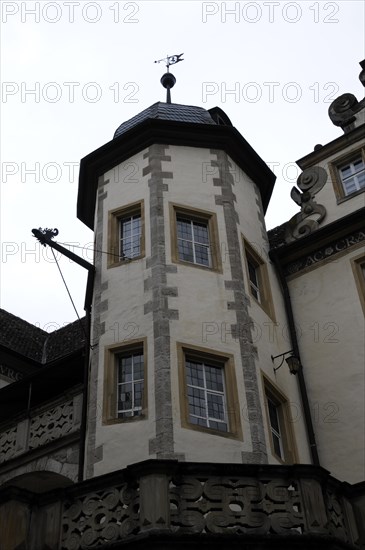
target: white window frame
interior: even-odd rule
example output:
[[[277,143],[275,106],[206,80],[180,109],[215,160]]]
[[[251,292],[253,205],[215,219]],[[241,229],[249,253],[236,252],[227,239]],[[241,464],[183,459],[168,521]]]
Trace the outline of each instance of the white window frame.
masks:
[[[204,393],[204,402],[206,411],[206,415],[205,417],[192,413],[190,408],[189,397],[188,398],[188,408],[189,420],[192,417],[206,421],[206,424],[197,424],[199,426],[210,428],[224,432],[229,432],[229,422],[227,412],[227,399],[225,383],[225,378],[224,365],[218,365],[211,362],[197,359],[188,355],[185,358],[185,375],[187,379],[188,367],[187,363],[193,363],[197,365],[202,365],[203,377],[203,382],[204,386],[198,386],[191,384],[190,385],[186,379],[186,384],[187,388],[195,388]],[[211,367],[220,369],[222,374],[222,379],[223,391],[210,389],[207,387],[206,372],[206,367]],[[209,416],[208,394],[221,396],[222,398],[224,413],[224,420]],[[212,422],[226,426],[226,430],[220,430],[214,426],[211,425]]]
[[[271,396],[267,394],[266,396],[268,405],[269,415],[269,419],[272,441],[273,447],[276,455],[282,460],[286,459],[285,458],[282,435],[283,429],[279,410],[281,406],[281,403],[277,403]],[[272,425],[270,411],[270,403],[272,406],[271,410],[275,411],[276,420],[279,430],[279,431]],[[279,454],[275,447],[274,438],[278,439],[279,447]]]
[[[222,273],[223,270],[219,242],[219,237],[217,219],[217,214],[213,212],[199,209],[189,206],[169,202],[170,218],[171,257],[172,262],[191,268],[191,267],[204,270]],[[202,243],[196,240],[194,234],[194,224],[201,224],[206,228],[208,240],[208,243]],[[190,223],[191,233],[188,239],[178,236],[178,225],[179,219]],[[183,259],[180,254],[179,249],[179,243],[186,242],[192,243],[192,258],[188,259]],[[197,253],[196,246],[203,246],[207,251],[208,263],[201,263],[197,261]]]
[[[212,267],[211,252],[211,246],[209,230],[209,221],[202,219],[203,220],[194,219],[187,215],[177,213],[176,217],[177,231],[177,246],[179,258],[180,261],[188,262],[208,268]],[[180,256],[179,247],[179,241],[188,242],[192,244],[193,260],[192,262]],[[208,244],[199,242],[195,240],[194,229],[194,224],[204,225],[206,229],[208,238]],[[182,238],[178,236],[178,224],[180,220],[190,223],[191,231],[191,239]],[[204,247],[207,251],[208,260],[208,264],[202,263],[197,261],[196,252],[196,246]]]
[[[117,343],[105,347],[104,364],[103,412],[103,424],[107,425],[112,424],[143,420],[148,417],[148,390],[147,386],[148,382],[147,375],[147,338],[141,338]],[[141,355],[143,358],[143,371],[142,369],[143,381],[141,407],[134,407],[134,400],[131,408],[123,410],[119,408],[119,391],[120,393],[119,367],[121,358],[131,355]],[[133,408],[137,414],[129,416],[123,415],[118,413],[131,412]],[[139,382],[140,378],[131,382],[134,384]]]
[[[117,407],[116,416],[123,419],[130,418],[141,415],[143,410],[143,404],[144,386],[145,382],[144,377],[144,359],[143,348],[139,349],[133,350],[127,352],[122,353],[117,356],[118,365],[117,363],[117,396],[116,405]],[[119,409],[119,397],[123,384],[124,386],[129,383],[132,387],[132,407],[128,409]],[[132,356],[132,378],[130,382],[120,382],[120,375],[119,377],[120,369],[124,367],[120,363],[128,356]],[[143,378],[138,379],[134,379],[134,368],[135,362],[133,357],[138,356],[142,357],[142,368]],[[142,400],[140,406],[135,406],[135,384],[140,383],[142,382]],[[127,414],[132,413],[134,414]]]
[[[246,250],[248,270],[249,281],[251,293],[257,301],[261,304],[261,300],[260,279],[260,275],[259,271],[260,269],[260,265],[258,265],[256,261],[254,261],[250,254]],[[255,276],[255,281],[252,280],[251,274],[250,267],[254,270]]]
[[[243,441],[243,436],[241,422],[241,407],[237,384],[234,360],[234,356],[231,354],[188,344],[177,342],[177,349],[181,424],[184,429],[202,432],[213,437],[224,437]],[[219,430],[219,426],[214,425],[209,427],[209,422],[205,425],[192,423],[190,417],[190,408],[188,392],[188,388],[187,369],[186,365],[187,361],[194,363],[203,364],[221,369],[223,383],[224,401],[224,419],[227,429],[225,430]],[[196,387],[200,390],[204,388],[195,384],[189,384],[189,386]],[[218,390],[212,390],[212,394],[217,391],[222,394],[220,387]],[[212,422],[217,422],[216,418],[210,417]],[[209,415],[208,410],[206,407],[206,419]],[[205,395],[205,403],[207,403],[207,398]],[[207,385],[205,380],[204,387]]]
[[[119,260],[133,259],[141,256],[142,248],[142,217],[141,212],[135,212],[123,216],[118,220],[119,224]],[[126,256],[123,251],[124,243],[127,242],[132,243],[135,236],[139,236],[139,245],[138,252],[134,253],[130,256]],[[122,234],[123,224],[129,221],[131,222],[131,235],[128,237],[123,237]],[[138,219],[139,221],[139,231],[134,234],[133,229],[134,221]]]
[[[296,463],[298,460],[298,456],[292,419],[289,402],[277,385],[261,371],[263,385],[267,424],[270,446],[272,455],[281,463]],[[272,425],[270,414],[270,402],[275,410],[276,419],[279,431]],[[278,453],[275,447],[274,438],[278,438],[280,453]]]
[[[341,182],[345,196],[347,197],[365,188],[365,183],[361,186],[358,178],[359,174],[365,174],[365,163],[360,153],[358,157],[354,158],[350,161],[338,166],[338,170]],[[349,191],[346,185],[351,179],[355,183],[356,189]],[[343,177],[342,171],[346,168],[350,168],[351,173],[347,176]],[[359,162],[360,160],[363,166],[359,169],[356,169],[354,165]]]

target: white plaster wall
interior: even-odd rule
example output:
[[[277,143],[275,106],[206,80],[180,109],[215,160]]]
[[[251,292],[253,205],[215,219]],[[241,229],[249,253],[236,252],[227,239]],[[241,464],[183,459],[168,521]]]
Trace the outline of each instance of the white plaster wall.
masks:
[[[223,271],[223,275],[184,265],[178,265],[178,274],[172,277],[179,289],[179,298],[170,299],[171,306],[179,309],[180,321],[173,321],[172,346],[174,339],[234,355],[243,434],[243,442],[224,439],[216,436],[180,428],[180,421],[175,424],[174,435],[178,452],[184,452],[187,460],[207,460],[207,446],[198,442],[207,441],[211,461],[241,461],[240,451],[252,451],[248,422],[242,363],[238,341],[233,339],[230,333],[230,325],[236,322],[235,314],[227,309],[227,301],[233,300],[233,292],[225,289],[223,281],[231,278],[225,225],[222,207],[215,204],[214,196],[220,194],[220,188],[213,185],[213,178],[219,176],[210,165],[215,156],[211,156],[208,150],[174,146],[169,149],[173,163],[174,178],[169,183],[168,201],[216,212],[217,216]],[[237,198],[236,209],[239,215],[241,232],[263,259],[267,262],[276,316],[273,321],[252,297],[249,310],[254,326],[253,337],[257,350],[257,374],[266,430],[269,461],[277,464],[276,458],[271,455],[261,375],[261,370],[280,387],[292,404],[294,427],[299,459],[304,463],[310,463],[310,458],[297,380],[286,367],[274,374],[271,357],[291,348],[281,291],[267,253],[268,246],[261,220],[258,215],[261,205],[256,205],[257,195],[254,184],[231,159],[231,172],[235,182],[234,189]],[[173,368],[174,408],[179,418],[177,365]],[[248,289],[245,265],[242,263],[245,282]],[[243,259],[243,249],[241,241],[239,255]],[[206,330],[217,330],[216,334],[209,334]],[[167,258],[171,257],[169,249]],[[171,243],[168,237],[167,246]]]
[[[181,427],[180,402],[177,356],[177,342],[183,343],[233,355],[236,368],[237,389],[240,401],[239,407],[242,413],[246,404],[239,346],[238,342],[234,341],[229,333],[231,324],[236,322],[235,314],[227,309],[227,301],[232,300],[233,292],[225,290],[224,281],[231,279],[229,260],[227,252],[225,225],[222,207],[215,205],[215,195],[220,195],[220,188],[213,186],[212,178],[220,176],[211,163],[215,158],[208,149],[170,146],[171,163],[165,163],[164,169],[173,171],[173,179],[168,181],[169,191],[165,193],[165,219],[170,220],[169,203],[172,203],[216,213],[223,270],[223,274],[188,265],[177,264],[177,274],[170,275],[168,282],[173,286],[178,286],[178,297],[169,299],[169,307],[179,309],[179,321],[171,321],[171,362],[172,402],[174,418],[174,431],[175,453],[184,453],[186,461],[237,462],[242,462],[241,451],[252,451],[249,429],[242,417],[241,421],[244,437],[244,442],[233,439],[187,429]],[[166,261],[171,263],[171,241],[168,223],[166,226]],[[207,333],[213,328],[217,333],[211,336]]]
[[[321,465],[326,468],[337,478],[353,483],[364,480],[365,419],[364,400],[365,391],[364,378],[365,365],[364,350],[364,319],[359,297],[350,263],[351,258],[359,255],[360,249],[356,248],[329,263],[319,265],[314,269],[291,280],[289,284],[294,313],[300,334],[299,343],[317,440]]]
[[[97,394],[97,422],[95,447],[103,446],[103,459],[95,464],[95,475],[100,475],[104,473],[125,467],[130,464],[152,458],[148,451],[149,440],[154,437],[155,431],[153,353],[152,322],[150,314],[144,315],[144,303],[148,301],[150,295],[144,293],[144,280],[146,276],[146,259],[150,254],[149,190],[147,183],[149,176],[142,177],[142,171],[147,162],[143,158],[144,150],[105,174],[105,179],[110,181],[104,186],[108,196],[103,200],[103,250],[107,250],[108,218],[109,211],[143,199],[145,208],[145,258],[107,269],[107,256],[103,254],[102,267],[102,282],[108,282],[108,288],[102,294],[101,301],[108,300],[108,310],[101,314],[101,322],[105,322],[105,332],[100,338],[97,351],[99,363]],[[104,382],[104,355],[106,346],[127,343],[131,340],[140,339],[147,337],[147,354],[148,376],[147,380],[148,398],[148,415],[146,419],[103,426],[102,419]]]

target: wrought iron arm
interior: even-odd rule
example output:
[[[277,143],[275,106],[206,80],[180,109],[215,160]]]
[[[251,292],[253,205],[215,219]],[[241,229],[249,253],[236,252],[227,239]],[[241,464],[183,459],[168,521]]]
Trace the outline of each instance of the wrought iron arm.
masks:
[[[51,239],[59,234],[57,229],[52,230],[47,228],[43,230],[44,229],[38,228],[40,229],[32,229],[33,234],[39,241],[43,246],[49,245],[53,248],[90,272],[95,273],[95,266],[85,260],[64,247]]]

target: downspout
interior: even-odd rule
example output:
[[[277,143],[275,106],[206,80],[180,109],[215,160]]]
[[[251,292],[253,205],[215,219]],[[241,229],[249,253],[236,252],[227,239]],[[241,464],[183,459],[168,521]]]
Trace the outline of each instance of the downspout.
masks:
[[[287,283],[283,270],[278,257],[274,250],[271,250],[269,254],[276,268],[282,288],[285,308],[288,320],[289,329],[294,355],[299,359],[300,367],[297,374],[304,415],[306,430],[309,443],[312,460],[313,465],[320,466],[317,445],[316,443],[308,396],[303,371],[302,363],[300,359],[299,348],[293,313],[289,289]]]
[[[83,391],[82,410],[80,433],[79,461],[78,476],[78,482],[82,482],[84,479],[84,469],[86,445],[87,423],[88,401],[89,379],[89,367],[91,343],[91,307],[94,279],[94,271],[89,271],[88,276],[84,309],[86,313],[86,333],[87,337],[85,342],[84,361]]]

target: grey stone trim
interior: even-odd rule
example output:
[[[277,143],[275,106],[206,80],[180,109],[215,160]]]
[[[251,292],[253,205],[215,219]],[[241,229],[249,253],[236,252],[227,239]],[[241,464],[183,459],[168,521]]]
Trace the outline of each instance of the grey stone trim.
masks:
[[[103,460],[103,446],[98,446],[100,447],[95,448],[94,457],[94,463],[98,462]]]
[[[254,185],[255,192],[256,196],[257,212],[261,228],[261,234],[265,242],[267,243],[268,241],[267,233],[266,228],[266,224],[264,216],[261,195],[256,185]]]
[[[100,302],[100,304],[99,309],[100,313],[104,312],[108,310],[108,300],[104,300]]]
[[[100,323],[99,328],[100,326],[99,331],[99,336],[103,335],[104,333],[105,335],[105,321],[104,321]]]
[[[154,349],[155,403],[156,425],[156,438],[149,440],[149,454],[155,454],[158,459],[175,459],[180,457],[174,453],[173,419],[172,406],[171,386],[170,327],[170,320],[179,318],[178,310],[169,309],[168,298],[178,296],[178,288],[167,285],[167,273],[177,273],[176,266],[171,267],[166,265],[165,244],[165,232],[166,222],[164,218],[164,200],[163,193],[167,191],[168,187],[164,180],[173,178],[173,172],[162,171],[162,162],[171,162],[171,157],[166,154],[167,145],[154,144],[143,157],[148,160],[148,166],[143,169],[143,175],[150,174],[148,182],[150,193],[150,220],[151,256],[146,259],[146,268],[152,270],[145,282],[145,292],[152,292],[152,296],[144,306],[144,314],[152,314]]]
[[[225,287],[233,292],[234,300],[227,303],[227,308],[235,312],[237,321],[231,328],[236,335],[240,348],[247,405],[248,422],[251,435],[252,447],[252,453],[242,453],[243,462],[267,463],[267,453],[257,374],[255,362],[256,349],[253,345],[251,327],[252,322],[247,307],[248,301],[244,286],[242,263],[240,255],[236,252],[240,250],[239,243],[240,236],[237,225],[239,218],[235,206],[235,196],[233,192],[234,179],[230,170],[230,165],[227,154],[223,151],[217,150],[210,150],[211,154],[216,156],[216,160],[212,160],[211,164],[219,169],[219,178],[214,178],[214,185],[221,188],[221,195],[215,196],[216,204],[222,205],[226,229],[228,254],[232,277],[232,281],[225,281]],[[244,295],[247,299],[242,299]]]
[[[152,279],[153,278],[149,277],[148,278],[144,280],[144,292],[146,292],[152,289]]]
[[[99,186],[97,216],[97,224],[95,229],[96,243],[95,249],[100,252],[95,252],[95,266],[96,270],[95,274],[93,304],[92,314],[93,318],[93,331],[91,337],[94,348],[91,352],[90,357],[88,409],[87,434],[85,464],[85,478],[91,478],[94,474],[94,463],[102,458],[102,450],[97,452],[95,448],[96,440],[96,431],[97,415],[101,413],[97,406],[97,386],[99,366],[99,338],[105,331],[105,322],[101,322],[101,312],[107,310],[108,304],[107,300],[102,301],[102,293],[108,289],[108,282],[102,282],[101,278],[102,268],[102,258],[103,234],[104,206],[103,202],[107,196],[104,185],[110,180],[104,180],[103,175],[99,179]]]
[[[245,452],[241,452],[242,462],[245,464],[256,464],[261,463],[261,454],[259,453],[253,453]]]

